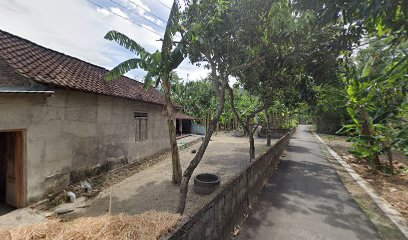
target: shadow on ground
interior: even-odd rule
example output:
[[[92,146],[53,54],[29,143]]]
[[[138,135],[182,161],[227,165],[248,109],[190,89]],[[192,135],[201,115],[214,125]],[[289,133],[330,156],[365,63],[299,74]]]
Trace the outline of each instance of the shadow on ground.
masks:
[[[304,161],[296,161],[289,159],[285,159],[280,162],[279,169],[275,174],[268,179],[265,189],[263,190],[253,208],[253,215],[249,217],[245,223],[245,231],[238,239],[259,239],[259,228],[272,228],[280,222],[280,225],[288,219],[289,224],[291,218],[297,218],[301,223],[303,219],[316,219],[342,231],[347,230],[354,232],[359,239],[376,239],[378,237],[368,225],[372,225],[367,220],[354,200],[349,196],[336,172],[330,165]],[[299,146],[291,146],[287,150],[288,154],[293,153],[299,154],[310,153],[307,148]],[[310,237],[314,239],[322,239],[321,236],[330,236],[330,233],[320,234],[325,229],[315,229],[316,232],[313,238],[308,231],[309,237],[304,236],[302,239],[307,239]],[[288,225],[286,230],[290,232],[293,229],[301,232],[298,228],[302,226],[292,226]],[[304,225],[313,224],[304,221]]]

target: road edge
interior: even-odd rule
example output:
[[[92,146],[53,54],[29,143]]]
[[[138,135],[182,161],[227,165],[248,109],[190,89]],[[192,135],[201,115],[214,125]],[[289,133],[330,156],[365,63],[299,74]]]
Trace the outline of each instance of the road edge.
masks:
[[[353,170],[351,166],[347,163],[318,135],[313,131],[313,135],[318,139],[321,144],[325,146],[328,151],[339,163],[348,173],[355,181],[371,198],[378,206],[384,213],[396,226],[408,240],[408,228],[407,224],[404,219],[399,212],[390,205],[385,199],[378,195],[365,179],[364,179]]]

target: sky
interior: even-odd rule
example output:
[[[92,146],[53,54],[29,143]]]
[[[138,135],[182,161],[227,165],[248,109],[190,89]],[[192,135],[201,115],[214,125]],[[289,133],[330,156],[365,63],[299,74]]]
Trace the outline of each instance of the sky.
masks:
[[[127,59],[135,57],[132,53],[115,43],[104,39],[105,34],[110,30],[116,30],[125,34],[150,51],[160,50],[162,44],[158,40],[163,37],[166,23],[160,19],[167,20],[173,0],[0,0],[0,29],[29,40],[43,46],[103,67],[110,69]],[[193,65],[186,59],[176,70],[181,78],[186,79],[188,74],[188,80],[198,80],[208,75],[208,70],[202,67],[200,68]],[[146,74],[141,70],[134,70],[126,75],[139,80]],[[93,5],[90,1],[98,5]],[[158,35],[152,32],[160,33]]]

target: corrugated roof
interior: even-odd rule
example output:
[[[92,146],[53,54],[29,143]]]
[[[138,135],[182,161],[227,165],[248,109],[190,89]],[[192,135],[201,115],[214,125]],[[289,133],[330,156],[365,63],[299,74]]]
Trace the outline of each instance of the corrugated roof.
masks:
[[[156,88],[150,88],[147,92],[144,88],[144,84],[126,77],[122,77],[114,81],[105,81],[104,77],[109,71],[103,68],[64,54],[41,46],[27,40],[4,31],[0,30],[0,58],[4,59],[16,72],[29,79],[51,86],[111,96],[125,98],[138,101],[164,105],[165,101],[164,97]],[[2,79],[1,81],[10,81],[9,86],[14,84],[9,80]]]

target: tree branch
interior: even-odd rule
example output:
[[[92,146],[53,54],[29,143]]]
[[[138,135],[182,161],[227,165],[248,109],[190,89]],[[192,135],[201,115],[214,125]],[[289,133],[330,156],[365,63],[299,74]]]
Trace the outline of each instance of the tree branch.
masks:
[[[242,120],[241,116],[239,114],[236,110],[234,102],[234,97],[233,90],[228,84],[227,88],[228,88],[230,98],[230,102],[231,108],[234,114],[238,121],[245,131],[249,134],[249,129],[247,129],[247,124],[246,126]]]
[[[259,62],[261,62],[265,60],[265,58],[269,55],[264,55],[262,56],[261,56],[247,63],[242,64],[234,67],[230,70],[230,72],[234,72],[234,71],[239,69],[242,68],[246,68],[250,67],[255,64]]]

